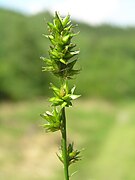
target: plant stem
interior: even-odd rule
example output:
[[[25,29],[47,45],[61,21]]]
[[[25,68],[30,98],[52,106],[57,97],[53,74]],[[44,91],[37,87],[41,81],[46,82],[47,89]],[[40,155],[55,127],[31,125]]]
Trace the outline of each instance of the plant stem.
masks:
[[[66,120],[65,109],[63,106],[62,111],[63,123],[63,127],[61,131],[62,135],[62,154],[63,158],[64,168],[65,180],[69,180],[68,164],[67,149],[67,141],[66,126]]]

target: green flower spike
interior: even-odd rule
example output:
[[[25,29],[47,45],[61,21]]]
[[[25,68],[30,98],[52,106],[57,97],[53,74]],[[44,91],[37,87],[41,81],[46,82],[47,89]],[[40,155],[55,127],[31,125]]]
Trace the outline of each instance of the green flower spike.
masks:
[[[74,150],[73,143],[68,145],[67,146],[66,120],[66,116],[65,109],[72,106],[72,101],[81,96],[79,95],[75,95],[74,93],[75,89],[75,85],[74,87],[70,89],[68,85],[68,80],[73,78],[74,75],[78,74],[80,70],[74,68],[75,65],[78,60],[78,57],[79,51],[73,48],[77,47],[76,46],[76,44],[72,43],[72,38],[78,34],[79,33],[74,33],[73,29],[75,26],[71,24],[70,17],[68,14],[65,18],[61,18],[59,14],[56,11],[53,23],[48,22],[48,25],[49,35],[45,35],[50,41],[51,43],[49,51],[49,58],[43,57],[41,57],[45,63],[45,67],[43,67],[43,71],[48,71],[59,78],[60,82],[60,87],[56,87],[55,85],[51,84],[50,83],[50,88],[53,92],[54,96],[49,99],[51,103],[53,110],[52,112],[46,111],[46,113],[42,114],[41,113],[41,117],[47,121],[47,123],[43,125],[47,132],[51,132],[60,131],[62,136],[61,143],[61,155],[56,154],[62,163],[63,163],[64,167],[65,180],[69,180],[70,176],[69,175],[69,166],[74,163],[80,160],[80,151],[76,150]]]
[[[53,23],[48,23],[48,28],[50,33],[49,35],[45,35],[50,41],[52,44],[50,47],[49,53],[50,59],[42,57],[40,58],[43,59],[46,65],[47,66],[43,67],[43,71],[48,71],[59,77],[66,78],[72,78],[73,75],[78,74],[80,70],[74,69],[74,66],[78,59],[76,56],[80,53],[79,52],[78,50],[74,50],[72,49],[77,45],[72,43],[72,38],[79,33],[73,33],[73,28],[76,27],[72,25],[70,20],[70,16],[68,15],[63,19],[61,18],[57,12],[56,12],[55,16],[54,21]]]

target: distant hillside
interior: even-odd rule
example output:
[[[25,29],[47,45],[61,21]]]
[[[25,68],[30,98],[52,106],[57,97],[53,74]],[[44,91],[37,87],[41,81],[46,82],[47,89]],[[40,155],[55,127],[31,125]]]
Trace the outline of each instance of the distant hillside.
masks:
[[[135,97],[135,84],[134,80],[135,74],[135,28],[127,28],[123,29],[118,27],[114,27],[107,25],[93,27],[79,22],[79,27],[75,29],[81,33],[76,37],[74,39],[78,47],[81,51],[79,58],[80,62],[78,64],[79,68],[81,66],[82,70],[77,79],[73,80],[72,84],[77,84],[78,91],[84,96],[97,97],[114,99],[129,97]],[[48,96],[48,85],[50,81],[55,81],[52,76],[47,73],[42,73],[41,68],[44,63],[38,58],[43,55],[48,56],[47,52],[49,45],[49,41],[42,36],[43,33],[47,34],[47,29],[46,22],[52,20],[52,16],[47,12],[35,15],[36,16],[25,16],[11,11],[0,9],[0,64],[0,99],[4,98],[17,100],[25,98],[31,98],[37,96]]]

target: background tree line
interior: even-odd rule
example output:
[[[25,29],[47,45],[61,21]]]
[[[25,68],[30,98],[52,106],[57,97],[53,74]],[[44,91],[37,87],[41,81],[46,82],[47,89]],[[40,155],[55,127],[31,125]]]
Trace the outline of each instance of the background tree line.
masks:
[[[135,75],[135,45],[134,41],[135,37],[135,28],[133,27],[122,28],[109,25],[91,26],[80,22],[76,22],[80,26],[75,29],[81,33],[73,39],[77,43],[78,47],[81,51],[79,58],[79,67],[83,70],[77,79],[73,79],[77,85],[79,92],[84,97],[91,97],[112,99],[133,98],[135,97],[135,83],[134,79]],[[55,82],[55,79],[47,73],[41,71],[43,64],[42,60],[40,60],[40,56],[47,56],[48,46],[49,41],[41,35],[48,33],[46,23],[52,19],[52,18],[49,12],[40,13],[34,16],[27,16],[8,10],[0,9],[0,100],[6,99],[11,100],[19,100],[36,97],[49,95],[48,85],[50,80]]]

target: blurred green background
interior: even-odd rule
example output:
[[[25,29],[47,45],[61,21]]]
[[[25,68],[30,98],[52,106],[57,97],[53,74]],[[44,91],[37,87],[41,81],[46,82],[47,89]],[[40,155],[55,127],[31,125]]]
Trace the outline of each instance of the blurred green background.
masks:
[[[71,178],[75,180],[82,180],[82,176],[86,180],[135,180],[135,174],[134,170],[135,164],[135,105],[135,45],[134,41],[135,37],[135,28],[129,27],[125,28],[108,25],[92,26],[78,22],[79,26],[76,30],[81,32],[74,40],[81,51],[78,65],[82,70],[78,77],[70,82],[77,85],[77,93],[82,94],[82,97],[74,103],[74,107],[67,110],[68,126],[69,130],[68,134],[69,140],[74,140],[76,147],[82,149],[83,160],[79,162],[71,167],[71,172],[79,171]],[[52,20],[52,16],[47,12],[41,13],[31,16],[25,16],[19,13],[7,10],[0,9],[0,179],[3,180],[63,180],[63,175],[62,166],[54,153],[58,151],[58,147],[60,143],[60,137],[59,133],[49,134],[45,134],[44,129],[40,126],[43,122],[39,114],[50,108],[48,102],[48,98],[52,93],[49,89],[49,82],[57,83],[56,79],[50,74],[41,72],[43,64],[39,56],[48,56],[49,41],[41,35],[47,33],[47,22]]]

